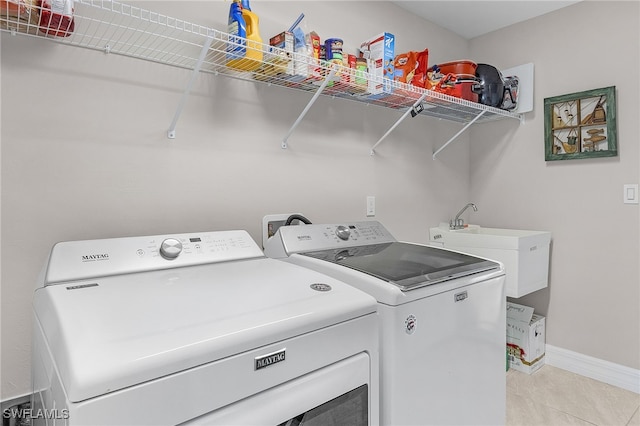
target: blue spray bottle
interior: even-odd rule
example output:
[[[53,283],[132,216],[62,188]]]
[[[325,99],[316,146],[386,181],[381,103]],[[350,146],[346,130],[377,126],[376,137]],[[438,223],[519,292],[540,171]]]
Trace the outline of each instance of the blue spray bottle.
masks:
[[[229,13],[228,26],[229,42],[227,45],[227,60],[241,59],[245,57],[246,53],[246,25],[242,13],[243,15],[241,0],[233,0]]]

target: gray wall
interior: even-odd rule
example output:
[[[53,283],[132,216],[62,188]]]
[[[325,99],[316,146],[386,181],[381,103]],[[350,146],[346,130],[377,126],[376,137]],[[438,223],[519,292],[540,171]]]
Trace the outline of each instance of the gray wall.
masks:
[[[621,205],[622,184],[638,182],[638,45],[626,52],[609,48],[589,49],[602,36],[618,47],[638,38],[638,10],[636,2],[610,8],[610,2],[590,2],[521,25],[470,42],[384,2],[339,2],[340,20],[326,2],[255,2],[251,4],[260,17],[263,39],[278,33],[304,11],[307,30],[316,29],[322,38],[341,36],[348,50],[372,35],[371,28],[396,34],[396,52],[430,48],[430,63],[467,58],[507,67],[533,61],[536,65],[536,108],[522,127],[514,120],[479,125],[432,160],[431,153],[459,129],[458,125],[422,117],[407,120],[379,147],[377,156],[369,157],[369,149],[400,115],[395,111],[322,97],[289,140],[289,150],[280,150],[280,141],[309,99],[309,94],[200,74],[178,124],[176,140],[167,140],[166,132],[190,73],[147,62],[58,45],[39,40],[2,34],[2,149],[1,153],[2,313],[2,400],[29,392],[31,297],[39,272],[52,245],[57,241],[204,230],[246,229],[260,242],[260,220],[264,214],[298,211],[317,222],[365,219],[365,196],[376,195],[377,216],[399,239],[427,242],[429,227],[448,219],[467,202],[476,201],[481,211],[465,218],[482,225],[552,230],[554,239],[550,290],[525,300],[549,316],[549,343],[638,369],[638,208]],[[542,98],[606,85],[617,85],[619,90],[620,158],[560,165],[545,165],[542,146]],[[573,14],[593,20],[607,14],[605,30],[575,29],[580,71],[552,73],[560,54],[550,59],[551,28],[563,29]],[[222,30],[226,27],[228,2],[144,2],[143,7]],[[608,63],[630,62],[626,72],[607,72],[592,69],[594,51],[609,58]],[[594,180],[566,195],[558,188],[545,190],[567,177]],[[595,251],[594,232],[600,234],[605,250]],[[583,228],[606,222],[606,226],[585,235]],[[581,262],[579,267],[563,266],[568,257]],[[368,25],[346,25],[352,15]],[[558,217],[573,218],[561,226]],[[600,262],[585,260],[585,256],[596,256]],[[601,193],[586,191],[595,185]],[[612,261],[619,269],[611,275]]]
[[[499,130],[504,125],[476,127],[471,133],[471,196],[480,207],[473,219],[484,225],[548,230],[553,233],[550,287],[520,299],[519,303],[531,306],[547,317],[547,343],[552,345],[634,368],[640,368],[640,278],[639,269],[640,219],[638,205],[623,204],[623,184],[639,182],[640,110],[638,106],[640,66],[640,2],[602,2],[586,1],[539,18],[472,40],[470,46],[473,56],[504,68],[532,61],[535,66],[535,111],[526,115],[526,123],[513,132]],[[544,162],[544,98],[599,88],[616,85],[618,121],[618,156],[613,158]]]

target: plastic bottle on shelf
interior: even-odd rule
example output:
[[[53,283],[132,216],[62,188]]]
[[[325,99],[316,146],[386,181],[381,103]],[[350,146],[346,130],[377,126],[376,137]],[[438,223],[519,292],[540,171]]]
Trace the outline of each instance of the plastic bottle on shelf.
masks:
[[[229,13],[228,25],[229,43],[227,44],[226,55],[227,60],[238,59],[244,58],[246,54],[246,28],[244,19],[242,15],[242,9],[241,0],[234,0],[231,5]]]
[[[226,65],[231,68],[243,71],[254,71],[262,65],[263,57],[262,39],[259,33],[259,19],[257,15],[251,11],[249,0],[241,0],[241,5],[242,17],[244,20],[246,31],[246,47],[244,56],[234,59],[228,60]]]

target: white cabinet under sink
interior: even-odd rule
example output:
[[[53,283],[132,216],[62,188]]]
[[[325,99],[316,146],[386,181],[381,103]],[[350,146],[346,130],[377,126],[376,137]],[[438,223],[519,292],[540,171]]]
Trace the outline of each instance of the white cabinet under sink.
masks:
[[[548,286],[549,264],[549,256],[551,236],[551,232],[512,229],[486,228],[475,225],[469,225],[462,229],[450,230],[449,224],[443,223],[436,227],[430,228],[430,241],[432,245],[463,252],[502,262],[506,270],[506,296],[514,298],[518,298]]]

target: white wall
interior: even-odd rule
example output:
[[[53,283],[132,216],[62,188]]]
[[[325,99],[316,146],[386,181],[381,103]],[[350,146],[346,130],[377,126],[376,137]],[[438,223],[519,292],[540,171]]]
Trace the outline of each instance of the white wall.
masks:
[[[503,124],[477,127],[471,131],[471,194],[480,211],[472,218],[483,225],[548,230],[553,233],[550,287],[517,300],[547,316],[547,343],[562,348],[636,369],[640,368],[640,278],[639,269],[640,219],[638,205],[623,205],[623,184],[639,182],[640,110],[638,106],[640,66],[640,7],[638,2],[586,1],[553,13],[471,40],[471,52],[475,58],[505,68],[531,62],[535,65],[535,110],[526,115],[526,123],[512,133],[504,127],[504,136],[499,133]],[[544,162],[544,98],[608,86],[617,86],[618,156],[614,158]]]
[[[280,149],[280,141],[312,95],[210,75],[200,75],[178,123],[176,140],[167,140],[166,133],[190,73],[161,65],[2,33],[2,47],[2,366],[2,400],[29,393],[31,299],[39,272],[52,245],[57,241],[206,230],[246,229],[260,242],[262,215],[300,211],[316,222],[365,219],[365,196],[376,195],[378,217],[398,238],[426,242],[429,226],[447,219],[469,200],[469,154],[466,136],[433,163],[430,152],[456,132],[460,126],[422,117],[406,120],[379,148],[376,157],[369,156],[369,149],[400,116],[400,112],[345,101],[321,98],[289,140],[289,150]],[[322,38],[341,36],[348,50],[373,35],[370,28],[395,33],[397,52],[430,48],[433,60],[441,62],[469,57],[467,40],[420,20],[387,2],[253,2],[252,7],[261,18],[261,33],[265,39],[289,26],[303,10],[308,29],[315,29]],[[143,2],[143,7],[211,27],[225,30],[229,2]],[[355,16],[368,25],[344,24]]]

